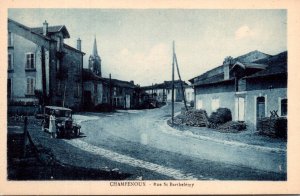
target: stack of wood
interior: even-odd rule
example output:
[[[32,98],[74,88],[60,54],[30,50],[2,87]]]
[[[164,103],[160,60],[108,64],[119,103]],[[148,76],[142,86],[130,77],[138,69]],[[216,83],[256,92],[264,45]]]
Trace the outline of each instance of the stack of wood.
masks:
[[[217,127],[218,130],[222,132],[229,132],[234,133],[239,132],[246,129],[246,124],[243,122],[231,121],[229,121]]]
[[[286,138],[287,136],[287,118],[283,117],[264,117],[266,118],[262,118],[258,119],[257,124],[257,132],[258,130],[260,134],[266,135],[272,137],[277,137]]]
[[[194,109],[185,112],[186,120],[185,124],[189,126],[206,127],[208,124],[208,119],[207,114],[205,110],[198,110]]]
[[[218,108],[217,110],[210,115],[209,120],[208,118],[209,123],[208,127],[212,128],[216,128],[225,123],[232,120],[232,118],[231,111],[227,108]]]
[[[174,116],[174,121],[172,122],[176,125],[180,125],[185,123],[186,121],[186,116],[182,114],[177,115],[175,118]]]

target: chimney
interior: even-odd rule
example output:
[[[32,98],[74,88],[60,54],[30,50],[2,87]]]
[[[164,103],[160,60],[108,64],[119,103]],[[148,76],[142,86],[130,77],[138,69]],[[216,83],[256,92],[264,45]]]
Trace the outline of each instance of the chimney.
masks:
[[[230,76],[229,73],[229,67],[232,62],[233,58],[229,56],[230,57],[226,57],[223,62],[223,68],[224,76],[224,80],[228,80]]]
[[[81,40],[82,39],[78,38],[77,43],[77,50],[81,51]]]
[[[43,24],[43,34],[45,37],[48,33],[48,24],[46,20],[45,21]]]

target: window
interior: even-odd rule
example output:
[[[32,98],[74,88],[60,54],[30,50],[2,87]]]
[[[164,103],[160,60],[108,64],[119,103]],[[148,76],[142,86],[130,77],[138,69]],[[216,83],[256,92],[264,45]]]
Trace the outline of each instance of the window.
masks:
[[[35,67],[35,55],[32,53],[27,53],[26,56],[26,69],[34,69]]]
[[[78,82],[77,85],[75,89],[75,95],[74,93],[75,97],[79,97],[80,93],[80,85]]]
[[[279,115],[283,116],[287,116],[287,99],[282,99],[281,102],[281,114]]]
[[[203,101],[201,100],[197,100],[197,109],[202,109],[203,107]]]
[[[220,107],[219,98],[213,98],[211,104],[212,111],[215,111]]]
[[[117,94],[117,88],[115,86],[113,89],[113,95],[116,96]]]
[[[13,68],[13,54],[9,53],[8,56],[8,70],[12,70]]]
[[[10,31],[8,34],[8,46],[13,46],[13,35]]]
[[[12,97],[12,79],[9,78],[7,81],[7,97],[10,98]]]
[[[27,78],[27,92],[26,90],[27,94],[28,95],[34,95],[35,85],[35,79],[33,78]]]

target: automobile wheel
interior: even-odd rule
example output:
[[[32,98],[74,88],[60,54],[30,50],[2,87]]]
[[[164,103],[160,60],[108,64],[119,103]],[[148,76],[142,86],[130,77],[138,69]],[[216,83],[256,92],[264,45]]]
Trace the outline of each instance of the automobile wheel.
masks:
[[[53,132],[55,133],[52,133],[53,138],[57,138],[58,136],[57,132]]]
[[[79,132],[78,128],[74,128],[74,136],[77,137],[79,136]]]

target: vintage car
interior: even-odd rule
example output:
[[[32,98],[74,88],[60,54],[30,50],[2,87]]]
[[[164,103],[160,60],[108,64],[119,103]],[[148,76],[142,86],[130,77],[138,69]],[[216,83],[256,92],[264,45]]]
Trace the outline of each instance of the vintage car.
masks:
[[[55,123],[56,131],[52,133],[54,138],[61,137],[67,137],[69,138],[73,136],[74,137],[78,137],[80,134],[80,130],[81,126],[75,123],[72,118],[72,110],[68,108],[53,106],[45,106],[44,111],[44,118],[42,122],[42,129],[47,132],[49,132],[50,115],[53,115],[55,118]]]

